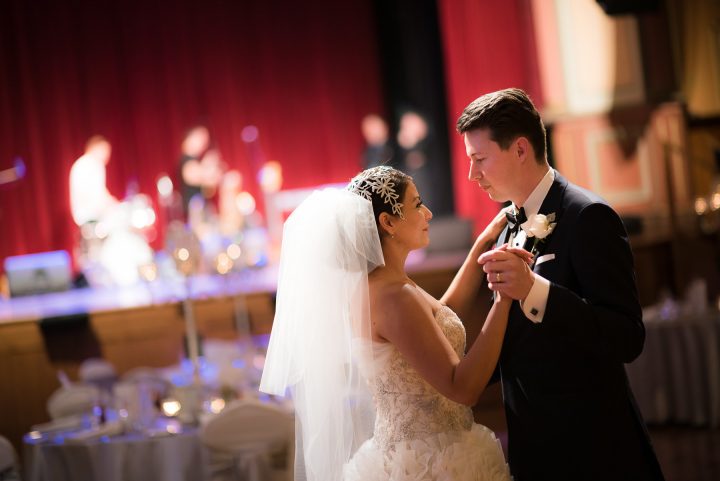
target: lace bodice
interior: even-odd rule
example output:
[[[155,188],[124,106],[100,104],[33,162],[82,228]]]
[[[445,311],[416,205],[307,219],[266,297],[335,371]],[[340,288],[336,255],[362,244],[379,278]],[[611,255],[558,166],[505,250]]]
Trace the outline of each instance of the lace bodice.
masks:
[[[469,430],[474,422],[470,408],[450,400],[442,395],[419,375],[407,362],[392,344],[375,344],[376,358],[379,362],[374,394],[377,407],[374,437],[379,446],[384,449],[399,441],[405,441],[424,437],[428,435],[451,431]],[[465,349],[465,329],[457,316],[449,307],[442,307],[436,312],[435,319],[457,354],[462,357]]]

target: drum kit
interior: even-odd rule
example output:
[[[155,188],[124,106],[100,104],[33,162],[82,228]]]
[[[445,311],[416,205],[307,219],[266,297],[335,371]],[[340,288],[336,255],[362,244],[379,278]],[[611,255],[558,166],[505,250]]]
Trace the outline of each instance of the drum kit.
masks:
[[[147,272],[147,266],[153,263],[154,253],[149,243],[154,233],[156,217],[150,197],[144,194],[134,194],[106,211],[100,220],[84,224],[81,228],[81,236],[76,259],[91,286],[125,286],[132,285],[140,281],[142,272]]]

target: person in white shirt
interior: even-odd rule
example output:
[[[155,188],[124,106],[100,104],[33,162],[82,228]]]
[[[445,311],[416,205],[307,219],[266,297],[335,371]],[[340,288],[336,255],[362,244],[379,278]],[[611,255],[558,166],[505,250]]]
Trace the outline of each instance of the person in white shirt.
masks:
[[[117,204],[117,200],[108,190],[106,184],[106,167],[109,161],[111,153],[111,145],[105,137],[96,134],[88,140],[84,154],[76,160],[71,168],[69,179],[71,213],[74,221],[80,228],[87,223],[100,221],[107,211]]]

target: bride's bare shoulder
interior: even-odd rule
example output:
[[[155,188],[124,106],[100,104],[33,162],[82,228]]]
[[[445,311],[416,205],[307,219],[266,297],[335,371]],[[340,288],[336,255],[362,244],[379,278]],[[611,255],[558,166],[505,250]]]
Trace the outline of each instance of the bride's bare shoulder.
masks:
[[[422,293],[412,284],[406,281],[384,281],[380,279],[375,282],[370,282],[370,301],[374,320],[381,323],[387,322],[389,320],[395,321],[399,320],[410,319],[414,316],[432,314],[432,308],[423,297]]]

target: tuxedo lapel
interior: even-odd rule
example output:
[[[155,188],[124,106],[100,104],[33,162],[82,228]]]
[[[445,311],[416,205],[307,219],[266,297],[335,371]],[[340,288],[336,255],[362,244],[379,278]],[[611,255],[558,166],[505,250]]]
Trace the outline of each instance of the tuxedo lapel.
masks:
[[[555,170],[555,178],[551,187],[542,203],[538,213],[545,215],[555,214],[555,222],[562,222],[563,201],[568,182]],[[553,234],[551,233],[546,242],[540,242],[535,257],[536,259],[542,255]],[[526,250],[532,249],[532,239],[528,239],[529,245],[526,246]]]
[[[539,213],[544,215],[548,215],[552,213],[556,213],[556,221],[561,221],[562,212],[562,203],[568,183],[556,170],[555,173],[555,178],[548,193],[540,206]]]
[[[500,361],[501,364],[510,363],[512,358],[516,358],[520,355],[516,350],[516,346],[534,330],[529,327],[533,324],[526,317],[521,308],[518,301],[514,301],[511,309]],[[563,203],[568,182],[555,170],[555,177],[549,190],[539,209],[538,213],[546,215],[556,213],[556,222],[562,222],[563,208]],[[539,245],[539,252],[536,254],[535,259],[542,255],[546,248],[545,244],[552,243],[552,236],[557,233],[552,232],[547,240]],[[532,239],[530,239],[528,249],[532,248]],[[531,268],[535,270],[534,262]]]

